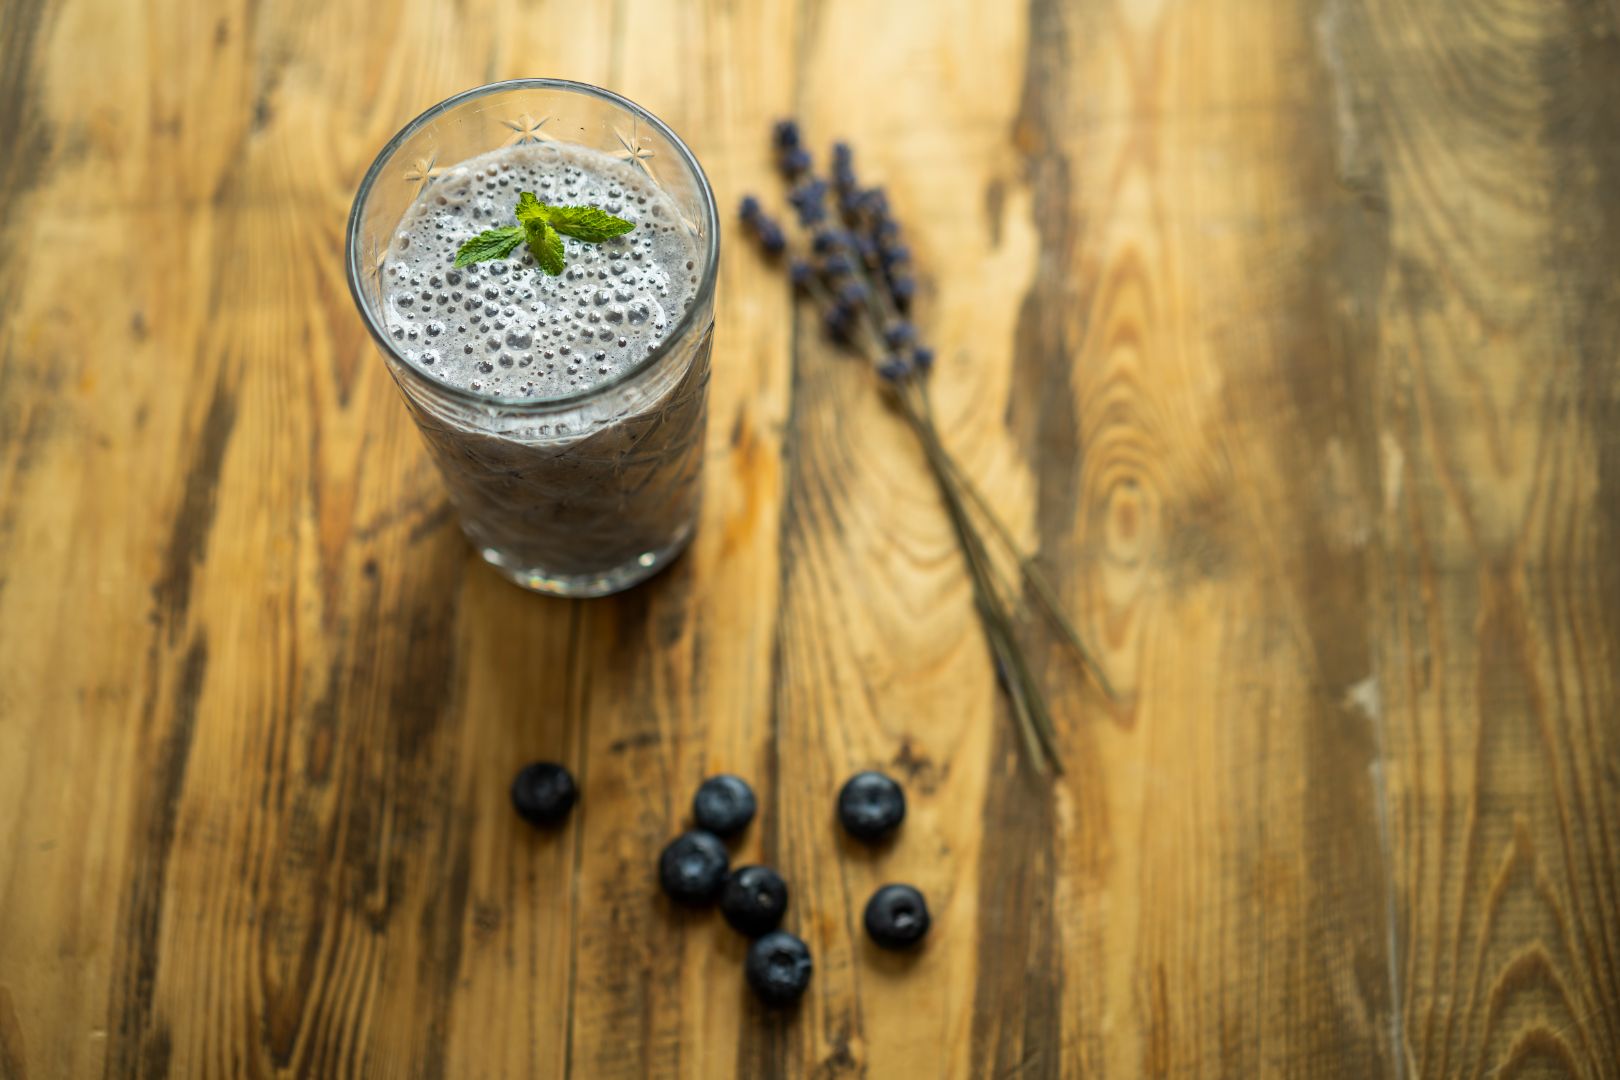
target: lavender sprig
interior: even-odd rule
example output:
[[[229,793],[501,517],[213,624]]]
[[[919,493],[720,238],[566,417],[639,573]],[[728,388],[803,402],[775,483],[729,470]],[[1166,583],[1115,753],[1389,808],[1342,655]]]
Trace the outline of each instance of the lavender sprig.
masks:
[[[1064,613],[1056,589],[945,446],[936,421],[928,386],[936,355],[922,340],[912,315],[917,295],[912,255],[883,188],[862,188],[848,143],[832,145],[830,182],[817,176],[797,123],[787,119],[774,126],[772,139],[778,170],[791,187],[788,197],[799,236],[791,245],[781,227],[751,195],[742,201],[739,214],[765,253],[773,257],[791,249],[787,272],[796,291],[815,305],[828,336],[866,356],[920,442],[961,550],[1000,685],[1007,694],[1031,763],[1061,773],[1057,737],[1044,691],[1020,643],[1019,628],[1033,624],[1028,596],[1111,698],[1116,694],[1074,625]],[[986,532],[1017,561],[1020,586],[1008,580],[991,556]]]

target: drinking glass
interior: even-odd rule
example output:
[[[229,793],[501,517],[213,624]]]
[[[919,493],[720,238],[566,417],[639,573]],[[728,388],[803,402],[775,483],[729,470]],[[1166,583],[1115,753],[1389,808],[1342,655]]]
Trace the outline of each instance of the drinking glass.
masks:
[[[486,561],[509,580],[535,591],[573,597],[600,596],[623,590],[653,575],[677,556],[693,535],[699,507],[718,246],[718,223],[713,193],[696,158],[668,126],[638,105],[612,92],[583,83],[552,79],[521,79],[481,86],[442,101],[409,123],[383,147],[359,187],[347,227],[347,277],[355,302],[441,473],[465,534]],[[621,373],[583,390],[543,397],[505,397],[452,386],[410,363],[386,332],[382,267],[406,209],[435,184],[457,182],[459,163],[507,144],[551,141],[581,145],[628,160],[669,196],[694,238],[697,284],[692,303],[654,350]]]

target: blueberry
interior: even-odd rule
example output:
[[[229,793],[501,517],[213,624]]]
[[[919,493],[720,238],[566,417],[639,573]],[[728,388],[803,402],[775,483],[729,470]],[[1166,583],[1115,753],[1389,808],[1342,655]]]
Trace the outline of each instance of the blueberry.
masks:
[[[728,923],[736,930],[750,937],[756,937],[774,929],[781,921],[788,899],[787,884],[777,872],[765,866],[747,866],[731,872],[720,895],[720,908]]]
[[[850,778],[841,789],[838,799],[838,812],[840,820],[848,832],[857,838],[870,841],[879,839],[898,827],[905,815],[906,808],[903,791],[896,782],[884,774],[874,771],[864,771]]]
[[[755,796],[748,784],[736,775],[722,774],[708,778],[701,784],[693,799],[693,815],[698,827],[723,837],[733,835],[744,829],[754,816],[756,809]]]
[[[562,765],[550,762],[536,762],[524,767],[512,781],[510,796],[515,809],[524,819],[537,826],[551,826],[561,823],[568,815],[578,798],[578,790],[573,777]]]
[[[875,944],[887,949],[904,949],[916,944],[927,932],[932,922],[922,893],[908,884],[888,884],[879,888],[870,899],[864,912],[864,926]]]
[[[673,899],[684,904],[699,905],[712,902],[724,884],[729,864],[729,856],[722,842],[711,833],[695,830],[678,836],[663,850],[659,865],[660,880],[664,891]]]
[[[745,967],[747,981],[758,997],[767,1004],[778,1006],[791,1004],[800,998],[808,986],[813,970],[812,959],[808,948],[800,938],[783,931],[773,931],[756,940],[748,951]]]

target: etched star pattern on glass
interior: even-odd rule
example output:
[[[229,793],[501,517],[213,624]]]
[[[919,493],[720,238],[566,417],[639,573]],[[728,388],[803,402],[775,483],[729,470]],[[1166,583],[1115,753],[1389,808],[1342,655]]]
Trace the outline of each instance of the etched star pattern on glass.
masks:
[[[630,163],[651,177],[653,175],[650,167],[647,163],[654,155],[654,151],[642,145],[642,136],[639,129],[639,123],[632,122],[630,135],[628,139],[622,132],[615,128],[614,133],[622,148],[615,156]]]
[[[436,166],[437,153],[436,151],[423,158],[417,159],[403,174],[403,178],[408,182],[418,184],[418,194],[430,182],[445,172],[444,168]]]
[[[542,131],[543,126],[552,118],[548,116],[537,119],[528,113],[523,113],[514,119],[501,121],[502,125],[512,130],[513,134],[507,138],[502,145],[509,146],[552,140],[552,136]]]

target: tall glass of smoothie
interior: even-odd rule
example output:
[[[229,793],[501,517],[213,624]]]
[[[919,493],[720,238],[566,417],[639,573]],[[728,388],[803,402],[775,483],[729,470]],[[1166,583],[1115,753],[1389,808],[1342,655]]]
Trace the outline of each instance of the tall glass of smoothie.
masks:
[[[657,572],[685,548],[695,526],[699,502],[718,246],[718,223],[713,194],[696,158],[668,126],[639,106],[609,91],[565,80],[525,79],[487,85],[442,101],[405,126],[380,152],[359,188],[347,228],[347,274],[354,299],[443,477],[465,534],[484,559],[510,580],[534,590],[577,598],[622,591]],[[520,192],[533,192],[540,204],[595,208],[634,225],[628,232],[595,243],[563,236],[563,270],[551,274],[522,242],[504,257],[457,266],[457,251],[470,237],[512,224]]]

